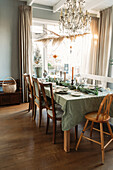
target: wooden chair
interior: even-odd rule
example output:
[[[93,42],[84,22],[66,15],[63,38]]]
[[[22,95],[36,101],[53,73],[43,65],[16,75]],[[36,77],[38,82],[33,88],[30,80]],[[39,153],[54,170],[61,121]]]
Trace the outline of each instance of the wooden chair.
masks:
[[[32,108],[32,118],[33,116],[33,111],[34,113],[33,108],[34,103],[33,96],[33,90],[31,82],[30,75],[25,73],[23,76],[24,76],[24,80],[27,86],[28,92],[28,96],[29,106],[28,110],[29,112]]]
[[[107,94],[109,95],[105,96],[100,105],[98,112],[94,112],[88,113],[85,117],[87,121],[86,122],[84,127],[77,144],[76,146],[76,150],[77,150],[79,145],[82,138],[83,137],[86,139],[96,143],[100,145],[101,145],[102,157],[102,162],[104,165],[104,150],[113,140],[113,135],[109,122],[110,117],[109,114],[111,103],[113,99],[113,95],[111,94]],[[100,132],[100,134],[101,142],[99,142],[95,140],[91,139],[92,135],[92,131],[93,129]],[[104,133],[111,136],[111,140],[109,140],[109,141],[104,147],[104,138],[103,133]],[[108,129],[110,133],[104,132],[103,129],[103,123],[107,123]],[[85,136],[84,136],[84,132],[88,129],[90,128],[90,138],[89,138]],[[95,123],[99,123],[100,125],[100,130],[99,130],[95,128],[93,128],[94,124]],[[87,129],[87,126],[89,121],[91,121],[92,122],[91,127],[90,125]]]
[[[39,109],[39,123],[38,124],[40,128],[41,126],[42,113],[42,109],[46,108],[43,96],[41,92],[41,91],[38,79],[33,77],[32,76],[33,86],[34,100],[34,114],[33,118],[35,121],[36,115],[37,106]]]
[[[55,145],[56,141],[56,123],[57,121],[61,121],[62,116],[63,112],[61,109],[61,106],[57,104],[55,104],[53,93],[52,84],[50,83],[47,84],[39,83],[41,87],[42,91],[46,106],[47,114],[47,122],[46,131],[46,135],[48,132],[49,124],[49,120],[52,119],[53,123],[53,142]],[[52,105],[50,107],[49,105],[46,94],[45,89],[45,87],[49,87],[50,88],[50,92],[51,100]]]

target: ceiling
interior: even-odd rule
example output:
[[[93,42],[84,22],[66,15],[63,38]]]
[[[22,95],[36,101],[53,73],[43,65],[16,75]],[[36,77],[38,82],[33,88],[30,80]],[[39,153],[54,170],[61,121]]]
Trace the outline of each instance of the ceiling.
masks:
[[[113,0],[85,0],[86,2],[86,7],[85,7],[89,12],[94,13],[98,13],[100,11],[113,5]],[[48,6],[52,6],[53,8],[53,12],[55,12],[59,10],[63,5],[65,1],[66,0],[26,0],[29,5],[32,5],[33,3],[40,4]],[[24,0],[20,0],[22,1]]]
[[[99,11],[100,11],[113,5],[113,0],[86,0],[86,8],[90,10]]]

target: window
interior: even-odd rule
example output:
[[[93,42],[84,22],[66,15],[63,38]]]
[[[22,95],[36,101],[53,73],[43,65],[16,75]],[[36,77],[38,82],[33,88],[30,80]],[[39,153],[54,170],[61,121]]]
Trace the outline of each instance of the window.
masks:
[[[69,38],[65,38],[61,43],[52,44],[52,41],[49,41],[46,45],[39,41],[36,40],[40,37],[43,37],[43,33],[46,34],[51,35],[51,32],[53,32],[57,34],[59,34],[59,26],[57,25],[48,24],[46,25],[40,25],[34,26],[32,30],[33,34],[33,58],[38,58],[36,57],[39,55],[41,55],[42,65],[43,66],[42,71],[46,70],[50,76],[60,76],[60,71],[64,71],[69,75],[67,76],[71,76],[72,67],[74,67],[74,74],[76,75],[83,71],[84,69],[84,65],[87,66],[87,64],[85,64],[86,60],[89,56],[90,52],[91,39],[91,35],[89,34],[88,34],[84,36],[76,37],[72,42]],[[34,67],[36,68],[37,65],[34,59]],[[44,31],[44,28],[48,28],[46,29]]]
[[[43,34],[43,25],[35,25],[37,26],[32,26],[32,55],[33,61],[32,59],[33,63],[33,74],[37,75],[37,78],[39,75],[41,78],[42,74],[43,56],[43,43],[36,40]],[[40,71],[40,75],[38,73],[39,69]]]

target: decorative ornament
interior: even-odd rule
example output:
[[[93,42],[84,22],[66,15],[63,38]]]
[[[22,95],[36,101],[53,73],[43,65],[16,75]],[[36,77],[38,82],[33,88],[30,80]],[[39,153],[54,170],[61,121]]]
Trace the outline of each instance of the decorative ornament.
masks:
[[[57,55],[53,55],[53,58],[57,59],[55,58],[59,57]]]

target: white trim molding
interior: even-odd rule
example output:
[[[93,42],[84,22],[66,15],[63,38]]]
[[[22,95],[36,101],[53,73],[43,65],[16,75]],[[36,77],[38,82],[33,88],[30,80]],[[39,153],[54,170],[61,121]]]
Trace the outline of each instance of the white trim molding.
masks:
[[[60,0],[58,3],[53,6],[53,13],[57,12],[60,8],[61,9],[64,4],[66,0]]]
[[[27,4],[30,6],[32,6],[32,4],[33,4],[35,0],[27,0]]]

